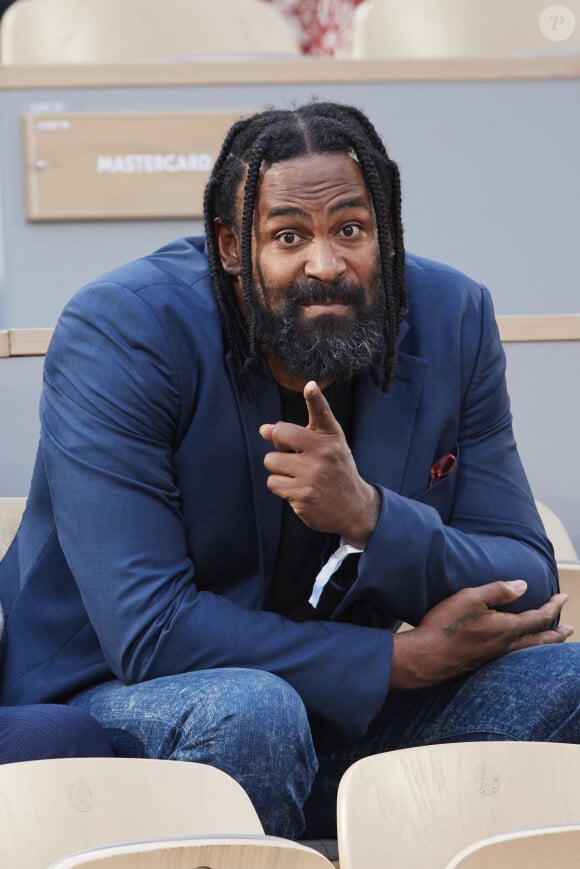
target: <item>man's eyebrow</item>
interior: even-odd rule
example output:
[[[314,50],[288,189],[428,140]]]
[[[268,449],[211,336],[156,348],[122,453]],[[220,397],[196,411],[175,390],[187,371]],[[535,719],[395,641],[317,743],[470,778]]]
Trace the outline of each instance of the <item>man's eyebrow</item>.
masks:
[[[341,210],[355,208],[364,208],[369,210],[369,203],[364,197],[355,197],[350,199],[340,201],[331,207],[330,213],[334,213]]]
[[[304,210],[294,206],[277,206],[270,209],[266,216],[267,220],[279,217],[287,216],[302,217],[306,218],[309,215]]]
[[[299,217],[308,218],[309,214],[302,209],[295,206],[275,206],[269,210],[266,216],[267,220],[279,217]],[[354,208],[362,208],[369,209],[369,203],[364,197],[355,197],[350,199],[341,200],[330,208],[330,214],[343,210]]]

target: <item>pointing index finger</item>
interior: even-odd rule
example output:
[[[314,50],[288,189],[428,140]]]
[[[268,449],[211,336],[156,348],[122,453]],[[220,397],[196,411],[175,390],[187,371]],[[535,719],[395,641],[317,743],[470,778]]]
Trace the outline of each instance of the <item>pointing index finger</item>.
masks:
[[[304,388],[304,397],[307,405],[309,418],[308,423],[308,429],[330,434],[336,434],[342,431],[333,414],[326,398],[318,385],[315,381],[309,381]]]

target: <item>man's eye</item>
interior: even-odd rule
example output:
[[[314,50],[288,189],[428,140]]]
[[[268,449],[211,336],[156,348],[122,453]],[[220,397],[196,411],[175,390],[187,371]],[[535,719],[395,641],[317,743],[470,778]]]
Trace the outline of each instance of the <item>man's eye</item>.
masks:
[[[360,227],[356,224],[348,224],[342,227],[341,232],[344,237],[349,238],[354,237],[360,231]]]
[[[290,231],[286,231],[277,237],[285,244],[290,245],[294,243],[297,239],[297,234]]]

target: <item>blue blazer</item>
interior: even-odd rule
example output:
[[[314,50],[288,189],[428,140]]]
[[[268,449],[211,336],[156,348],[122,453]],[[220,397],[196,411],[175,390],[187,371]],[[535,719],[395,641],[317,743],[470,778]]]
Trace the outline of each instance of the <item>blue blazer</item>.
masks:
[[[488,292],[455,270],[414,256],[408,256],[409,313],[401,329],[396,380],[384,395],[366,371],[356,378],[352,449],[360,474],[379,489],[382,499],[379,522],[359,563],[358,577],[329,620],[298,623],[261,609],[271,578],[280,534],[282,502],[267,490],[263,457],[270,447],[257,433],[260,424],[281,419],[279,392],[266,366],[252,377],[254,404],[239,389],[212,292],[203,238],[178,240],[150,256],[120,268],[78,292],[62,313],[46,358],[41,406],[41,436],[26,512],[15,541],[0,566],[0,596],[7,621],[2,662],[1,703],[16,704],[65,700],[80,690],[115,676],[128,684],[185,671],[231,666],[269,670],[294,685],[311,713],[325,717],[351,739],[363,734],[383,703],[388,690],[392,631],[348,622],[355,601],[414,624],[439,601],[464,586],[475,586],[497,579],[526,578],[529,588],[515,608],[538,607],[557,589],[556,567],[516,450],[504,377],[504,359]],[[452,451],[457,457],[455,470],[429,487],[432,464]]]

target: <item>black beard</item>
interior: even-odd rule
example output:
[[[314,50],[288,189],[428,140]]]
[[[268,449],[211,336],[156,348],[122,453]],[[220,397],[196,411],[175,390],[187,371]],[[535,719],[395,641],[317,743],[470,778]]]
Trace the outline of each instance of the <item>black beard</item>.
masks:
[[[289,286],[283,310],[279,312],[267,311],[255,290],[257,336],[271,354],[282,360],[290,373],[303,379],[321,381],[328,379],[349,380],[360,371],[377,364],[383,349],[385,314],[384,294],[380,291],[376,292],[377,301],[371,305],[366,302],[364,290],[359,284],[340,281],[325,285],[315,281],[303,281]],[[306,320],[301,318],[301,302],[320,302],[335,301],[352,305],[354,317],[326,315]],[[267,285],[263,289],[266,298],[271,298],[272,294]]]

